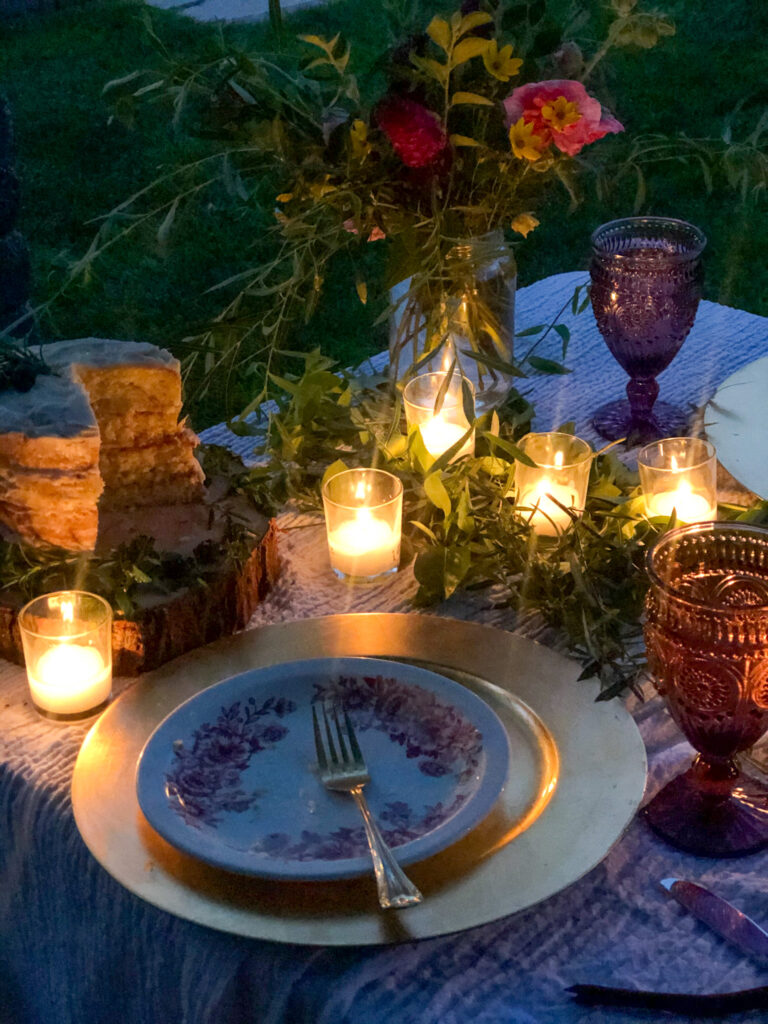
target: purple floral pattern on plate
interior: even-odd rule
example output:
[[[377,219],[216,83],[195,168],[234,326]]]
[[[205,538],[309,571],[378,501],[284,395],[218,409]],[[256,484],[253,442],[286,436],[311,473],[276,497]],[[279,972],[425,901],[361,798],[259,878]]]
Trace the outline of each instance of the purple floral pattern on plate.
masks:
[[[385,733],[390,740],[405,749],[407,758],[418,758],[420,772],[436,778],[453,772],[459,784],[467,783],[476,774],[482,755],[482,737],[478,729],[453,706],[444,702],[433,692],[395,679],[373,676],[343,677],[329,684],[316,684],[314,701],[328,700],[344,707],[352,718],[355,729],[361,732],[372,729]]]
[[[342,827],[326,835],[303,829],[298,841],[285,833],[272,833],[254,845],[254,850],[288,860],[299,861],[323,860],[330,861],[366,856],[368,848],[364,827],[355,828]],[[400,801],[389,803],[377,816],[380,829],[388,845],[393,849],[424,835],[441,825],[455,814],[467,799],[468,794],[460,792],[448,806],[438,803],[425,809],[418,817],[407,803]]]
[[[349,796],[328,791],[321,783],[316,763],[310,706],[319,699],[342,702],[353,721],[372,776],[367,792],[372,810],[403,865],[432,855],[468,832],[488,813],[503,787],[508,772],[509,746],[505,728],[487,704],[461,685],[418,666],[357,657],[327,657],[253,669],[209,687],[179,706],[157,727],[142,751],[137,773],[137,796],[148,823],[174,846],[198,858],[231,871],[282,879],[324,879],[349,877],[370,871],[370,859],[357,809]]]
[[[202,823],[215,828],[224,812],[244,812],[257,805],[258,793],[246,793],[240,786],[241,775],[248,767],[253,755],[276,744],[288,735],[288,728],[278,721],[296,710],[296,703],[282,698],[270,697],[258,706],[254,697],[225,707],[213,723],[205,723],[194,732],[191,747],[187,748],[181,740],[174,743],[174,758],[171,771],[166,774],[166,791],[171,808],[182,817],[187,824],[198,827]]]

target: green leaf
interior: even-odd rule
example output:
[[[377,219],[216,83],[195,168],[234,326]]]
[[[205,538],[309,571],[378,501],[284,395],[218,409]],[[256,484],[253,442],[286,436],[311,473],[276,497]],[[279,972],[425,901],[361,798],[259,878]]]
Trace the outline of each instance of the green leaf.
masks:
[[[161,247],[165,247],[167,243],[176,214],[179,205],[180,197],[177,196],[174,200],[159,227],[157,233],[157,241]]]
[[[299,35],[299,39],[313,46],[315,46],[330,54],[339,38],[338,35],[330,42],[317,35],[309,34],[305,34],[303,35]]]
[[[461,37],[478,27],[491,23],[494,19],[487,12],[481,11],[476,11],[468,14],[463,17],[460,22],[457,31],[457,37]]]
[[[113,90],[127,85],[148,73],[143,70],[136,70],[128,74],[119,78],[108,81],[104,86],[102,90],[102,96]]]
[[[448,81],[449,73],[449,68],[445,65],[434,59],[421,57],[414,53],[411,53],[410,58],[412,64],[443,85]]]
[[[527,375],[515,364],[501,359],[491,353],[483,352],[476,352],[469,350],[461,350],[461,355],[466,356],[474,360],[484,366],[510,376],[518,378],[525,378]]]
[[[569,328],[563,324],[553,324],[553,330],[558,334],[562,341],[562,358],[566,358],[567,351],[571,336]]]
[[[357,279],[356,284],[356,290],[361,303],[364,305],[367,303],[368,291],[366,281]]]
[[[532,336],[543,331],[546,325],[539,324],[515,333],[515,338],[523,338]]]
[[[489,45],[488,40],[475,37],[465,38],[455,46],[451,55],[451,67],[455,68],[485,53]],[[492,101],[485,100],[490,106]]]
[[[450,515],[452,507],[450,497],[442,481],[440,472],[432,472],[424,479],[424,487],[426,495],[433,505],[442,511],[446,518]]]
[[[461,105],[471,105],[494,106],[494,102],[484,96],[475,93],[460,91],[453,94],[451,98],[451,107]]]
[[[323,475],[321,483],[321,491],[327,481],[345,471],[349,468],[342,460],[336,460],[327,467]]]
[[[558,374],[562,375],[571,373],[572,370],[555,361],[533,355],[528,358],[529,364],[535,369],[547,374]]]
[[[471,565],[471,553],[468,548],[455,546],[450,548],[443,546],[429,548],[418,555],[414,564],[414,576],[427,593],[437,595],[444,599],[450,597],[463,581]]]
[[[467,136],[457,134],[453,134],[449,136],[451,144],[457,147],[480,147],[481,143]]]
[[[495,436],[489,432],[483,432],[482,436],[488,440],[491,452],[498,448],[513,459],[529,467],[535,467],[536,463],[519,447],[505,438]]]
[[[475,426],[470,425],[463,435],[434,461],[432,468],[433,471],[441,470],[445,468],[451,461],[463,448],[472,435]]]
[[[462,376],[461,382],[462,404],[464,415],[468,423],[473,424],[475,419],[475,399],[474,390],[466,376]]]
[[[432,20],[427,28],[427,33],[434,43],[447,52],[451,44],[451,30],[449,25],[446,21],[436,15]]]
[[[440,413],[450,386],[456,366],[456,358],[455,356],[449,368],[446,372],[438,390],[433,407],[433,411],[436,416]]]

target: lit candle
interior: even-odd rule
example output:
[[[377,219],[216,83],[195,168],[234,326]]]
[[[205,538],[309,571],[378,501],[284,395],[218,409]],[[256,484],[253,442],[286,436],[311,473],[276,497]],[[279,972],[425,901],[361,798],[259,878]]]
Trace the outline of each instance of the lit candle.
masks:
[[[647,514],[651,517],[671,517],[674,510],[677,520],[683,523],[690,524],[715,520],[717,516],[716,506],[710,503],[704,495],[694,492],[691,486],[687,481],[683,480],[675,490],[662,491],[646,497]]]
[[[433,457],[437,458],[459,441],[467,431],[467,427],[445,420],[439,413],[438,415],[420,424],[419,428],[425,447]],[[473,452],[473,440],[471,436],[457,453],[455,459]]]
[[[19,612],[19,626],[22,638],[31,697],[38,710],[46,716],[57,718],[74,718],[86,716],[110,700],[112,685],[111,637],[112,617],[110,605],[97,595],[76,591],[52,593],[33,600]]]
[[[107,701],[111,692],[111,668],[96,648],[72,644],[62,643],[43,652],[36,664],[28,669],[28,679],[32,699],[37,707],[52,714],[67,715],[82,713],[97,707]]]
[[[543,536],[555,536],[567,529],[571,522],[571,517],[561,506],[570,509],[575,505],[576,497],[575,493],[567,487],[556,483],[545,476],[532,488],[524,492],[518,501],[518,505],[535,509],[529,519],[536,533]]]
[[[323,485],[323,500],[326,522],[326,533],[331,567],[340,577],[357,581],[369,580],[397,570],[400,558],[403,484],[393,475],[382,470],[361,468],[341,472],[329,478]]]
[[[408,428],[418,427],[425,447],[431,456],[437,459],[458,442],[468,432],[470,425],[464,410],[463,390],[466,386],[472,391],[472,385],[459,374],[452,373],[449,380],[447,372],[433,372],[416,376],[404,387],[403,398]],[[474,433],[470,433],[466,441],[454,455],[451,462],[474,453]],[[441,391],[443,400],[438,412],[434,411]]]
[[[590,467],[593,454],[591,448],[585,441],[560,432],[527,434],[520,442],[521,449],[534,462],[532,467],[519,460],[515,470],[517,501],[520,513],[531,525],[537,535],[554,538],[572,526],[573,516],[581,517],[584,507]]]
[[[677,522],[691,524],[717,520],[716,453],[709,443],[697,438],[671,438],[651,443],[641,450],[638,456],[638,464],[648,517],[670,518],[674,511]]]
[[[355,577],[375,577],[396,568],[399,562],[400,534],[394,531],[386,521],[373,515],[370,510],[364,508],[359,510],[353,518],[342,522],[327,534],[331,564],[341,575]]]

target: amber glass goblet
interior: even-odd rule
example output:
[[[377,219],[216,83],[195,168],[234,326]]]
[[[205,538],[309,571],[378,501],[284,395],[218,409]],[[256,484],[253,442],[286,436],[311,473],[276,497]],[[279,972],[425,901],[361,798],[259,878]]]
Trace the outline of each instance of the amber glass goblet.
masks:
[[[674,530],[661,537],[649,551],[647,566],[651,586],[647,596],[645,634],[648,660],[657,691],[664,697],[673,718],[698,753],[691,767],[673,780],[649,803],[644,812],[652,828],[675,847],[701,855],[716,857],[748,854],[768,844],[768,793],[757,781],[742,774],[734,756],[755,744],[768,727],[768,529],[733,523],[703,523]]]

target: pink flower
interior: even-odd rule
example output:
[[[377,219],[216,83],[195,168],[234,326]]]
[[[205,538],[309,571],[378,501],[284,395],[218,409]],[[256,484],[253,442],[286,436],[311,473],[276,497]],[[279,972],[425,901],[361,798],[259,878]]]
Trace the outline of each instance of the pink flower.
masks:
[[[579,81],[563,79],[528,84],[515,89],[504,102],[508,128],[521,119],[527,124],[532,125],[534,133],[548,144],[552,143],[561,151],[571,156],[576,155],[584,146],[612,133],[623,131],[623,126],[611,115],[603,112],[599,101],[589,95]]]
[[[419,103],[406,97],[393,97],[382,101],[376,111],[376,120],[405,165],[412,168],[419,168],[432,164],[449,143],[437,116]]]
[[[385,239],[386,235],[384,231],[377,226],[374,226],[368,236],[367,241],[370,242]],[[353,218],[349,218],[343,222],[343,227],[348,232],[356,235],[359,233]]]

